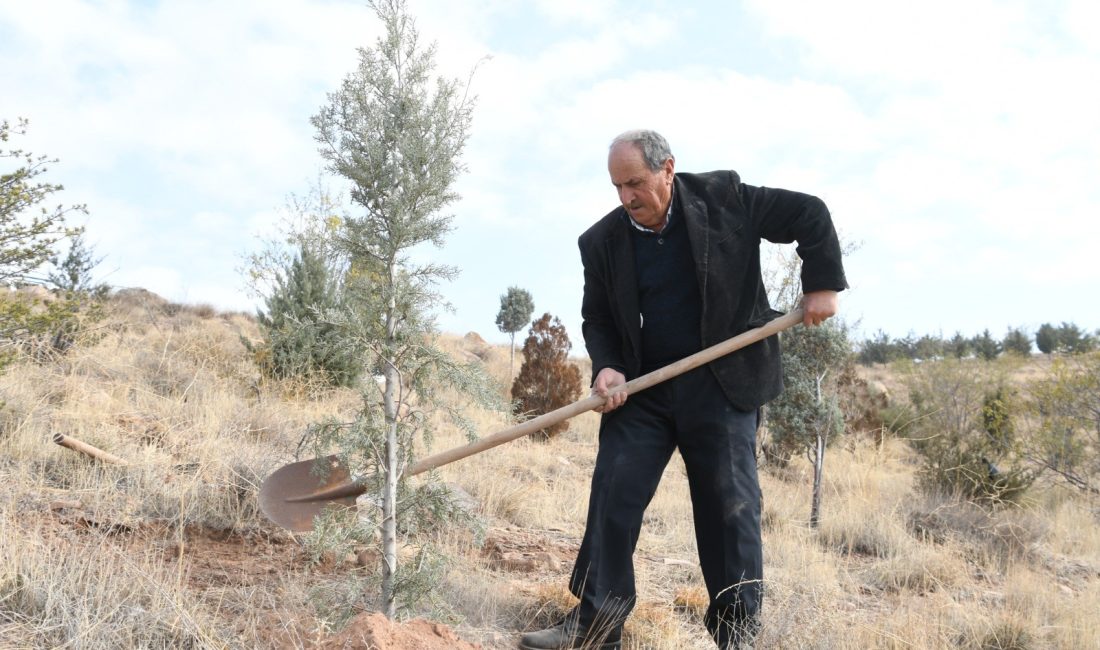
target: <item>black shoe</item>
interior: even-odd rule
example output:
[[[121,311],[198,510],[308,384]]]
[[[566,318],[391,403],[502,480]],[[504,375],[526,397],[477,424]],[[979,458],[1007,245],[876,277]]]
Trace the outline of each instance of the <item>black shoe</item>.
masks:
[[[523,634],[518,645],[521,650],[561,650],[582,648],[586,650],[621,650],[621,625],[612,628],[596,629],[581,628],[575,621],[568,619],[547,629]]]

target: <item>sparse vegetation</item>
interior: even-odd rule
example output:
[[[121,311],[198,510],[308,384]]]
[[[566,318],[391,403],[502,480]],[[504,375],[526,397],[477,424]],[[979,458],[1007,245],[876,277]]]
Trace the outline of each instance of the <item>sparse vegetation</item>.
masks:
[[[304,539],[277,529],[259,514],[255,496],[262,478],[293,457],[309,422],[351,419],[361,405],[355,390],[333,387],[304,398],[292,379],[261,382],[240,337],[259,338],[259,326],[245,314],[206,318],[187,306],[174,309],[150,294],[131,291],[109,299],[102,337],[45,363],[20,359],[0,380],[0,546],[0,646],[41,647],[80,641],[86,648],[190,647],[315,647],[353,620],[378,583],[375,541],[350,539],[327,548],[303,545]],[[846,435],[831,451],[822,487],[829,506],[818,530],[809,528],[805,501],[814,469],[799,455],[785,468],[762,471],[768,592],[760,647],[807,649],[999,647],[994,642],[1025,638],[1031,647],[1065,650],[1094,646],[1100,637],[1100,533],[1093,496],[1045,471],[1028,492],[1024,507],[997,507],[923,489],[922,462],[901,432],[875,442],[870,436]],[[477,527],[408,530],[398,549],[406,563],[441,556],[447,563],[431,565],[431,595],[406,613],[453,625],[460,636],[491,650],[511,648],[520,630],[536,628],[572,606],[565,581],[583,530],[586,485],[596,456],[598,416],[586,413],[548,443],[520,440],[440,469],[440,480],[467,493]],[[670,463],[639,537],[636,566],[640,605],[627,624],[625,647],[632,650],[713,648],[697,618],[706,604],[695,548],[686,477],[678,456]],[[1047,382],[1079,395],[1069,378],[1096,376],[1092,356],[1064,358],[1065,367],[1054,368],[1046,358],[961,361],[976,370],[970,432],[1000,428],[999,406],[982,416],[988,392],[1003,378],[1016,441],[1031,434],[1031,382]],[[129,460],[128,467],[104,466],[48,442],[54,431],[68,433]],[[892,387],[892,407],[907,404],[907,392],[898,387],[914,366],[876,367],[874,377]],[[504,415],[470,406],[465,415],[480,432],[506,427]],[[436,345],[457,360],[485,343],[439,334]],[[425,454],[464,443],[465,433],[441,423]],[[503,344],[484,356],[494,378],[507,379],[508,352]]]

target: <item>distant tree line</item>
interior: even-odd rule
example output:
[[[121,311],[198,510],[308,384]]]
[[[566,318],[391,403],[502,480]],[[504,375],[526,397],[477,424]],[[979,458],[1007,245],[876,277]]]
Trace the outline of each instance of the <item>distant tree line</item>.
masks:
[[[858,361],[864,365],[889,362],[902,359],[917,360],[927,360],[951,358],[960,359],[973,357],[991,360],[1003,354],[1032,355],[1033,348],[1044,354],[1082,354],[1096,349],[1100,340],[1100,331],[1091,334],[1075,324],[1063,322],[1059,325],[1044,323],[1032,336],[1023,328],[1010,327],[1002,338],[995,338],[987,328],[981,333],[968,338],[958,331],[950,338],[926,334],[918,337],[912,333],[904,337],[894,338],[881,330],[871,337],[859,344]]]

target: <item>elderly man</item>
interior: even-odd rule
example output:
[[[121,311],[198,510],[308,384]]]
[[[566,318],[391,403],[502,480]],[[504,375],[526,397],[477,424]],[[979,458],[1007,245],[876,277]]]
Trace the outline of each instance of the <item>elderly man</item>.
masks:
[[[779,243],[799,242],[806,326],[818,325],[837,312],[837,292],[847,288],[837,236],[824,202],[807,194],[743,184],[736,172],[675,173],[675,160],[664,137],[652,131],[630,131],[613,139],[607,167],[621,204],[581,235],[579,243],[584,272],[583,333],[593,369],[592,393],[604,396],[597,459],[592,481],[586,529],[569,585],[580,602],[558,626],[524,635],[519,646],[526,650],[573,648],[619,649],[622,624],[636,602],[632,557],[644,514],[673,451],[679,449],[687,469],[699,557],[710,600],[704,623],[720,648],[738,648],[757,632],[762,593],[761,507],[754,446],[760,407],[782,391],[779,340],[774,336],[630,397],[610,391],[627,381],[775,318],[761,279],[759,243],[763,239]]]

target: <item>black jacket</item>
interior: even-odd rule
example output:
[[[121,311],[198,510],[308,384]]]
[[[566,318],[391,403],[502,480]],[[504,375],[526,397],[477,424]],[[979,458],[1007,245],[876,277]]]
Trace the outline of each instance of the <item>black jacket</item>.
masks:
[[[838,239],[828,211],[821,199],[797,192],[742,184],[736,171],[718,171],[699,174],[677,173],[674,180],[691,244],[702,303],[701,340],[704,348],[761,325],[781,314],[770,307],[761,277],[759,244],[762,238],[777,243],[798,242],[797,252],[802,259],[802,287],[804,293],[822,289],[841,290],[847,288]],[[621,368],[628,380],[637,377],[641,369],[638,293],[628,219],[621,205],[597,222],[578,238],[585,278],[582,310],[584,343],[592,360],[593,378],[604,367]],[[782,389],[779,340],[776,335],[712,362],[710,366],[731,403],[743,411],[753,410],[778,395]]]

